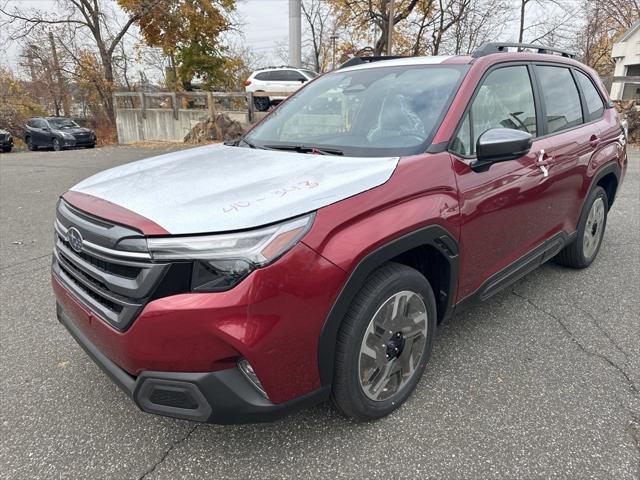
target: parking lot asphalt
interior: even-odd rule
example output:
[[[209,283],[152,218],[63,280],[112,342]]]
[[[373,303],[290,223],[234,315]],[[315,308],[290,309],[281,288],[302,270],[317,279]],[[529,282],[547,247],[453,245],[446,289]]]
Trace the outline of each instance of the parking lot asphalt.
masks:
[[[96,366],[57,321],[49,280],[55,203],[59,195],[81,179],[106,168],[164,152],[170,148],[116,147],[58,152],[25,152],[0,155],[0,393],[0,478],[23,479],[173,479],[192,478],[241,479],[320,478],[438,478],[511,478],[640,479],[640,152],[631,150],[629,172],[611,211],[603,246],[597,259],[588,270],[571,270],[549,263],[483,304],[460,314],[439,329],[431,362],[413,397],[398,412],[377,422],[358,424],[341,417],[330,405],[322,405],[270,424],[231,426],[205,425],[144,414]]]

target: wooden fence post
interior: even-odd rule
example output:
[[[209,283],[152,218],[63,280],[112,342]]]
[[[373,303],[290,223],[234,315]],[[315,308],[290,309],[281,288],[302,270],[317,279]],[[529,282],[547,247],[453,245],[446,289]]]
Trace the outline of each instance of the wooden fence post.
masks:
[[[179,116],[179,111],[178,109],[177,96],[175,92],[171,94],[171,99],[172,103],[173,115],[175,120],[178,120]]]
[[[247,119],[249,123],[253,123],[254,117],[254,107],[255,109],[253,93],[248,91],[247,96],[247,108],[248,110]]]
[[[209,115],[209,116],[212,120],[215,116],[215,112],[214,97],[212,93],[211,92],[207,92],[207,104]]]
[[[144,92],[139,92],[140,102],[141,106],[142,118],[145,119],[146,119],[146,98]]]

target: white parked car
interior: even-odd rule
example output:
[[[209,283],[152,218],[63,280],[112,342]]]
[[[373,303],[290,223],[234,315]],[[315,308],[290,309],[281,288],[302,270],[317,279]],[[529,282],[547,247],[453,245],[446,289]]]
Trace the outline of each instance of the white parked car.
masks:
[[[277,67],[270,67],[259,69],[253,72],[245,82],[245,92],[260,92],[291,93],[296,91],[303,84],[317,76],[318,74],[310,70],[286,66],[281,66]],[[255,106],[258,111],[267,111],[272,104],[283,100],[287,96],[278,95],[266,97],[255,97],[254,102]]]

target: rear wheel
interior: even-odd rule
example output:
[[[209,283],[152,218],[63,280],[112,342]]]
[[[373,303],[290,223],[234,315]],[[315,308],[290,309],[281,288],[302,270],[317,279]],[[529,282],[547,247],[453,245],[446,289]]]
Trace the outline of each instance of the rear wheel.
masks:
[[[57,151],[61,151],[62,149],[62,144],[60,140],[61,139],[55,138],[52,141],[52,145],[54,150]]]
[[[8,146],[10,147],[3,147],[2,151],[5,153],[7,153],[11,152],[12,148],[12,147]]]
[[[605,191],[602,187],[598,186],[591,191],[583,208],[577,231],[577,235],[573,242],[560,252],[555,259],[562,265],[574,268],[584,268],[590,265],[596,257],[601,246],[606,226],[608,209],[608,198]]]
[[[254,103],[256,110],[261,111],[259,112],[264,112],[268,110],[271,104],[269,97],[265,97],[259,96],[261,97],[254,97]]]
[[[421,378],[431,351],[436,321],[436,308],[433,293],[427,279],[413,268],[390,262],[372,274],[354,300],[340,328],[336,350],[335,370],[332,394],[335,405],[346,415],[359,420],[375,419],[386,415],[398,408],[410,395]]]
[[[95,148],[95,144],[90,144],[85,146],[87,147],[85,148],[90,149]]]

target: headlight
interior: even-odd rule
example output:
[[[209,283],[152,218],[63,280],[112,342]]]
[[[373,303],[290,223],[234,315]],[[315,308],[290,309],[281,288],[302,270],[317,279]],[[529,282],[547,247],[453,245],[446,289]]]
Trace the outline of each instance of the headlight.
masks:
[[[230,289],[252,271],[257,268],[270,264],[292,248],[310,228],[314,216],[311,214],[275,225],[254,230],[236,233],[181,237],[153,237],[147,239],[148,247],[153,259],[160,261],[177,261],[194,260],[192,275],[192,291],[218,291]]]
[[[71,133],[65,132],[60,132],[61,136],[65,139],[70,140],[75,140],[75,138]]]

